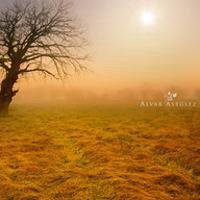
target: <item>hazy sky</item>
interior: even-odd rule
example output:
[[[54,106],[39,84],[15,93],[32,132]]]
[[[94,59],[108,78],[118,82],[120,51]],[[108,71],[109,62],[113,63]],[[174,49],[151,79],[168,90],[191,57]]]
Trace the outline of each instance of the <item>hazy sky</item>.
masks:
[[[199,86],[200,64],[200,0],[74,0],[74,13],[79,16],[82,22],[88,29],[88,36],[90,43],[89,51],[92,58],[91,66],[90,67],[93,73],[85,74],[73,81],[69,81],[69,84],[82,85],[89,87],[103,88],[112,87],[116,88],[131,87],[144,84],[154,84],[155,86],[168,85],[179,85],[182,87]],[[152,12],[156,17],[156,23],[152,26],[145,26],[140,22],[140,17],[144,10]],[[7,0],[0,0],[0,5],[6,4]]]
[[[93,57],[93,67],[96,74],[95,78],[105,84],[113,84],[118,87],[123,85],[130,86],[137,83],[141,84],[145,82],[155,83],[181,84],[199,85],[200,65],[200,1],[198,0],[76,0],[74,3],[76,11],[82,20],[85,21],[89,28],[89,33]],[[153,12],[156,16],[156,21],[154,25],[150,27],[145,27],[140,21],[141,13],[145,10]]]

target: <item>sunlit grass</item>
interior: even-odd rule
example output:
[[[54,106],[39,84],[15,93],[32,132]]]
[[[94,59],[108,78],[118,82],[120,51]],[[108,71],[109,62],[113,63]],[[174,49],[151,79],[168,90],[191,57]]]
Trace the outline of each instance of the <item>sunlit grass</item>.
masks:
[[[199,145],[200,119],[200,110],[196,109],[166,109],[140,108],[128,106],[48,106],[44,107],[38,106],[23,106],[17,105],[12,108],[9,117],[0,119],[0,199],[64,199],[89,199],[93,200],[104,199],[114,199],[119,200],[124,199],[188,199],[195,200],[199,199],[200,179],[199,161],[200,149]]]

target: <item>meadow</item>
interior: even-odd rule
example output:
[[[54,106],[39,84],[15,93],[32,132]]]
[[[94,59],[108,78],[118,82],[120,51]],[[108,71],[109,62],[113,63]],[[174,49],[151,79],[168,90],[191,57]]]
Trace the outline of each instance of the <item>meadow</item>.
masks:
[[[104,200],[108,199],[117,200],[200,200],[200,108],[143,108],[127,105],[110,105],[48,106],[29,106],[15,105],[11,107],[10,116],[0,119],[0,200]]]

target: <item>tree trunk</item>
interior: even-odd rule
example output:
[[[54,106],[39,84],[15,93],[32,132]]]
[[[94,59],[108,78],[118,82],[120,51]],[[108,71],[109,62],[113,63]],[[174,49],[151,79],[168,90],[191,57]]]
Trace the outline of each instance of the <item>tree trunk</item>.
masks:
[[[8,115],[8,111],[10,103],[10,102],[5,100],[5,101],[1,99],[1,96],[0,98],[0,116]]]
[[[10,72],[8,73],[7,73],[5,78],[2,82],[1,84],[0,97],[0,115],[7,115],[9,110],[10,103],[11,103],[13,98],[16,94],[19,91],[13,91],[14,84],[17,82],[18,77],[17,73]]]

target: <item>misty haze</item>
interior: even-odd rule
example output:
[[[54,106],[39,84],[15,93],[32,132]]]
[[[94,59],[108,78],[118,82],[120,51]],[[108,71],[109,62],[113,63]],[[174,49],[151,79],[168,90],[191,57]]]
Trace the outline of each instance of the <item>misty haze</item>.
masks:
[[[200,1],[193,0],[59,0],[0,0],[0,200],[159,200],[200,200],[200,86],[199,78],[200,70]]]

